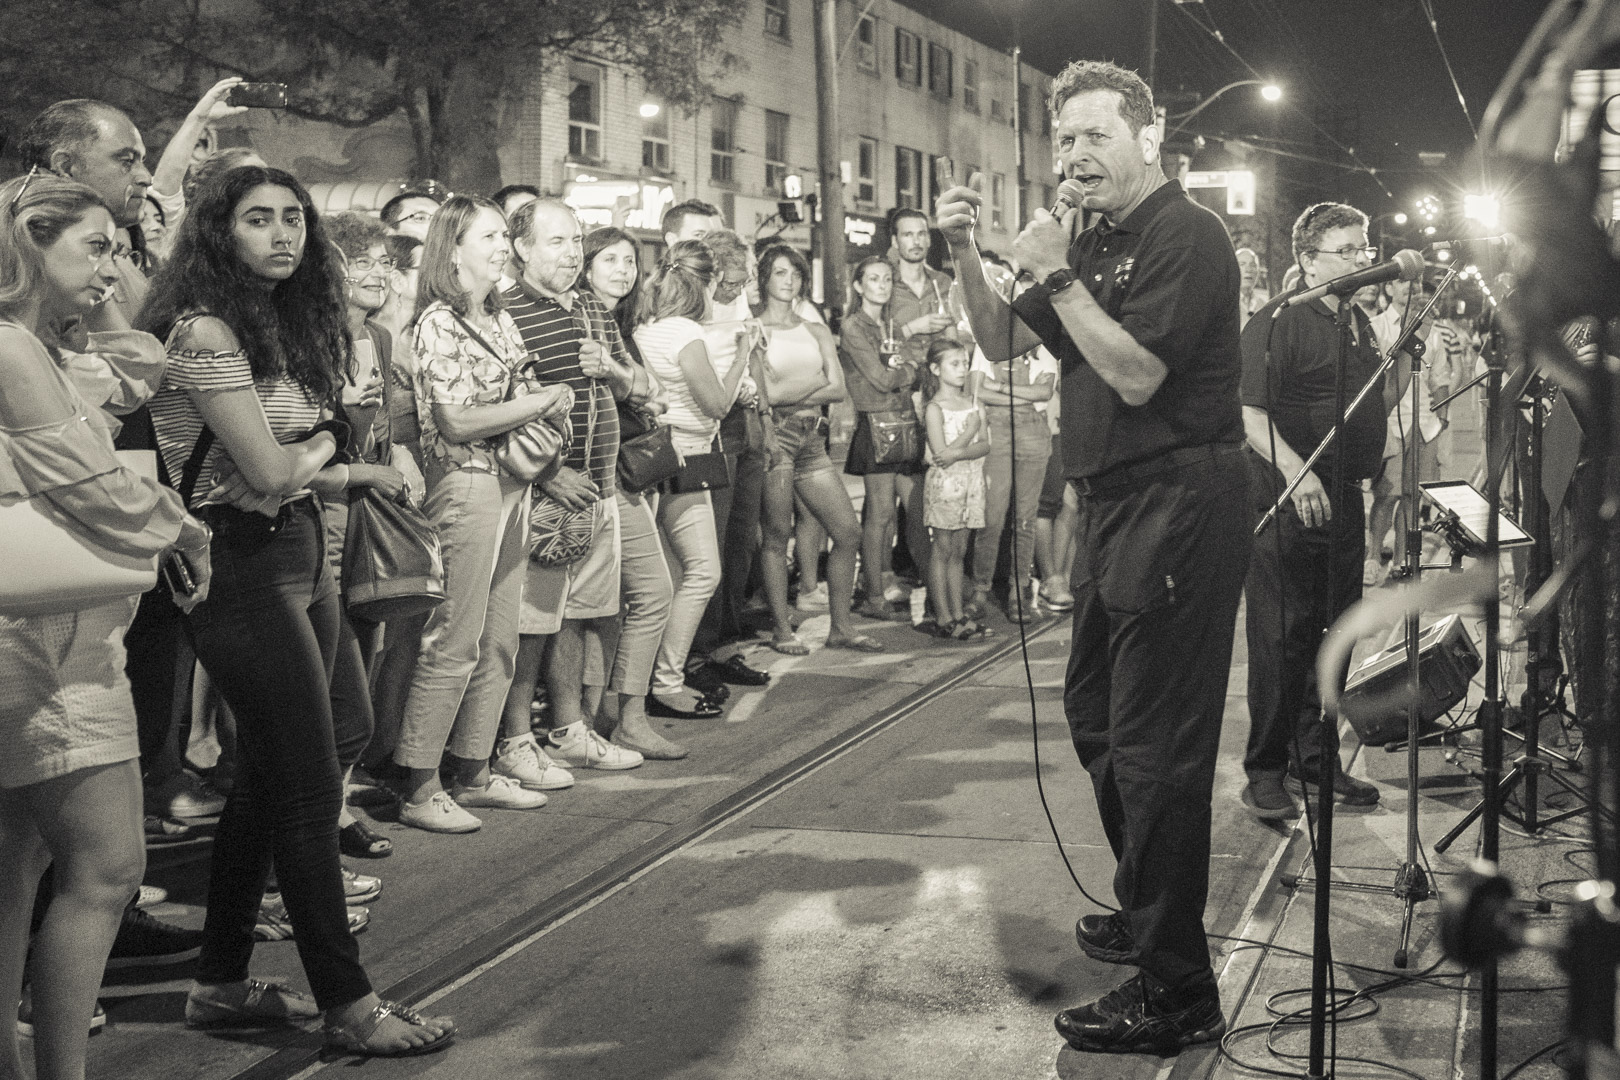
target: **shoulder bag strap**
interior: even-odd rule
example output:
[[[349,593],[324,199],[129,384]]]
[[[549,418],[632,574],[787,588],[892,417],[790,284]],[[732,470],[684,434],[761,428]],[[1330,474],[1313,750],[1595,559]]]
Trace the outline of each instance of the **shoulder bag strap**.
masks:
[[[205,423],[202,428],[197,441],[183,468],[178,491],[185,506],[190,509],[195,488],[205,461],[215,441],[215,436],[210,427]]]

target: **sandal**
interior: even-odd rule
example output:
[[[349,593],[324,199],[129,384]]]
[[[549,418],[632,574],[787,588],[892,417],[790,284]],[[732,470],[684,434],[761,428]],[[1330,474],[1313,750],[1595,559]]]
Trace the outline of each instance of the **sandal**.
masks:
[[[783,655],[796,656],[808,656],[811,650],[802,640],[794,634],[784,639],[773,638],[769,645],[773,650]]]
[[[902,616],[897,606],[884,600],[867,599],[853,609],[852,613],[863,618],[881,621],[896,621]]]
[[[857,635],[848,638],[836,639],[829,638],[825,644],[827,648],[851,650],[866,653],[879,653],[887,651],[885,646],[873,638],[865,635]]]
[[[384,858],[392,854],[393,848],[392,840],[372,829],[361,821],[357,820],[339,830],[340,852],[345,855],[357,858]]]
[[[415,1027],[426,1027],[428,1021],[417,1012],[402,1004],[385,1000],[380,1002],[363,1020],[351,1025],[326,1024],[324,1028],[326,1038],[325,1050],[342,1054],[352,1054],[364,1057],[402,1057],[417,1056],[442,1050],[453,1041],[455,1030],[453,1025],[437,1037],[425,1043],[388,1050],[375,1049],[366,1045],[384,1018],[392,1015]]]

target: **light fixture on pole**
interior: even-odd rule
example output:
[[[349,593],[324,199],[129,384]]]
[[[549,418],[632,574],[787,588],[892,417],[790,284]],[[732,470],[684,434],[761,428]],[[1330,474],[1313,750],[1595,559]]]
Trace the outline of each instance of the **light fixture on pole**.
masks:
[[[1265,101],[1273,103],[1280,101],[1283,95],[1282,88],[1277,84],[1265,80],[1255,79],[1247,79],[1232,82],[1218,89],[1189,110],[1178,114],[1172,114],[1166,118],[1174,123],[1167,131],[1167,135],[1181,129],[1187,121],[1202,111],[1227,92],[1240,87],[1253,85],[1261,87],[1261,96]]]

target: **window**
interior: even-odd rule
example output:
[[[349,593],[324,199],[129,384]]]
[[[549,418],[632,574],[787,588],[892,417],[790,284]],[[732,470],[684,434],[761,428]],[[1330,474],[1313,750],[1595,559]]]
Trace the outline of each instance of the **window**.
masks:
[[[1019,82],[1017,89],[1017,104],[1021,130],[1027,133],[1033,131],[1035,126],[1030,104],[1031,96],[1028,83]]]
[[[992,173],[991,178],[991,227],[999,230],[1005,228],[1005,175],[1000,173]]]
[[[1020,228],[1032,218],[1033,208],[1030,201],[1031,185],[1027,180],[1020,180],[1018,184],[1020,219],[1018,223]]]
[[[992,120],[1004,122],[1006,120],[1004,103],[998,99],[992,98],[990,104],[990,116]]]
[[[735,148],[738,105],[735,101],[718,97],[713,99],[711,111],[711,181],[729,183],[735,182]]]
[[[788,35],[788,0],[765,0],[765,32],[776,37],[786,39]]]
[[[1037,88],[1025,83],[1020,83],[1018,88],[1019,98],[1020,121],[1023,131],[1044,135],[1050,134],[1050,118],[1043,99]]]
[[[919,151],[896,146],[896,192],[895,207],[900,208],[921,208],[921,164],[922,156]]]
[[[951,50],[931,41],[928,46],[929,63],[928,82],[930,92],[938,97],[951,98],[953,93],[953,58]]]
[[[783,179],[787,172],[789,115],[767,110],[765,114],[765,186],[769,191],[779,193]]]
[[[969,111],[976,113],[980,110],[978,91],[978,63],[971,60],[964,60],[962,71],[963,81],[963,106]]]
[[[877,202],[877,183],[876,178],[878,150],[877,140],[860,137],[857,164],[857,202],[872,204]]]
[[[644,170],[668,174],[671,169],[670,160],[670,132],[667,106],[661,103],[654,103],[659,105],[656,115],[642,118],[642,166]]]
[[[921,86],[921,39],[916,35],[897,26],[895,33],[896,46],[895,65],[897,80],[915,86]]]
[[[603,69],[597,65],[571,60],[569,67],[570,86],[569,97],[569,155],[577,160],[600,161]]]
[[[857,66],[861,69],[870,72],[877,72],[878,66],[875,20],[869,15],[861,18],[857,24],[855,45]]]

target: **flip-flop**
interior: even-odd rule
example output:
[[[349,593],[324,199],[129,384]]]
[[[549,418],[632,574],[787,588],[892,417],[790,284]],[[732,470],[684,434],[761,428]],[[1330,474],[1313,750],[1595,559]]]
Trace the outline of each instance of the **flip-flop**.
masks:
[[[779,654],[794,656],[808,656],[811,650],[796,635],[785,639],[772,639],[769,646]]]
[[[864,635],[857,635],[853,637],[835,640],[830,638],[825,643],[827,648],[843,649],[867,653],[879,653],[887,651],[885,646],[871,637]]]

